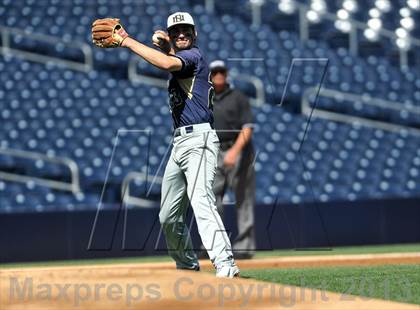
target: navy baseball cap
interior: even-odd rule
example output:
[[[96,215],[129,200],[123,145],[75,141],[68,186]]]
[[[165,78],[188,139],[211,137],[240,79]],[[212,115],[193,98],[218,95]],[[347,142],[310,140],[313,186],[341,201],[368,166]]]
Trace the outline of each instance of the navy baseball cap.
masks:
[[[210,72],[211,71],[226,71],[227,69],[225,62],[222,60],[213,60],[209,65]]]

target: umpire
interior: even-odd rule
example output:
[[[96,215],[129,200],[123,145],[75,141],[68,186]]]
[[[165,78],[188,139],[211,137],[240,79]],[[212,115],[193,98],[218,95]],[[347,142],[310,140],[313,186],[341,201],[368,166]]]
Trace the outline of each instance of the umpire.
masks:
[[[238,90],[231,88],[227,81],[227,68],[223,60],[216,60],[210,63],[211,78],[215,92],[213,109],[214,117],[214,128],[217,132],[220,142],[220,150],[218,156],[218,165],[214,182],[213,189],[216,196],[216,205],[221,216],[223,219],[223,196],[228,188],[234,192],[236,201],[236,208],[238,223],[238,235],[234,242],[233,247],[235,257],[239,259],[248,259],[253,257],[255,249],[254,209],[255,199],[255,188],[254,151],[252,142],[253,122],[253,117],[251,108],[247,97]]]

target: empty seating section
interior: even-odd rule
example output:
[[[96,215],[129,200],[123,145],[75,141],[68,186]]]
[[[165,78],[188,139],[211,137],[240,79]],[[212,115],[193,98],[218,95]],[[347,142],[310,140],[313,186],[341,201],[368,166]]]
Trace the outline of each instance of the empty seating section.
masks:
[[[368,117],[374,116],[383,120],[420,127],[420,117],[410,116],[404,106],[411,108],[420,105],[420,71],[411,68],[401,71],[393,66],[384,58],[372,55],[365,58],[351,56],[346,48],[331,49],[323,40],[301,43],[295,31],[282,30],[273,22],[264,24],[260,27],[252,27],[241,15],[213,14],[207,13],[202,5],[193,5],[191,10],[196,19],[200,45],[210,59],[220,58],[227,59],[229,66],[234,70],[259,77],[264,83],[269,102],[275,103],[280,101],[289,75],[290,65],[294,64],[285,98],[297,106],[304,88],[318,86],[322,77],[322,68],[327,65],[326,61],[306,60],[310,58],[328,58],[328,70],[322,85],[327,88],[371,96],[402,103],[401,112],[386,108],[382,108],[350,101],[346,106],[347,112]],[[0,22],[7,26],[58,36],[68,41],[72,39],[90,43],[90,25],[94,18],[112,15],[120,17],[130,34],[144,42],[150,42],[152,31],[164,27],[168,13],[189,7],[188,1],[168,1],[156,3],[152,1],[124,1],[120,4],[112,1],[87,2],[83,1],[66,2],[52,1],[35,2],[31,1],[13,1],[3,0],[5,7],[0,12]],[[123,49],[111,50],[94,49],[94,57],[97,68],[109,67],[116,74],[124,75],[125,68],[130,58],[129,52]],[[167,74],[140,60],[138,67],[139,72],[166,79]],[[71,58],[77,57],[75,51],[58,45],[59,52]],[[267,1],[262,12],[272,12],[279,13],[273,1]],[[336,111],[341,104],[328,104],[321,100],[318,107]],[[17,35],[14,40],[17,46],[29,43]],[[244,10],[249,10],[244,3],[238,0],[236,6]],[[36,42],[32,42],[30,48],[37,49]],[[280,19],[263,18],[268,21]],[[247,59],[239,62],[238,57]]]
[[[123,177],[131,170],[146,172],[146,166],[150,174],[156,173],[161,160],[169,145],[171,134],[171,125],[166,92],[153,87],[136,87],[124,80],[115,80],[105,73],[91,72],[87,74],[75,72],[53,66],[47,66],[20,61],[15,58],[2,58],[1,62],[3,83],[0,89],[1,119],[3,129],[0,134],[2,147],[20,149],[52,155],[65,157],[75,160],[80,169],[82,185],[88,188],[94,187],[96,193],[101,190],[109,169],[107,182],[111,184],[116,183],[114,190],[118,192]],[[50,178],[58,168],[45,169],[47,164],[38,164],[42,174]],[[13,163],[13,158],[9,158],[3,161],[8,170],[18,169]],[[24,171],[34,176],[37,164],[18,165],[18,167],[34,166]],[[110,91],[113,87],[122,91]]]
[[[207,13],[200,1],[146,1],[123,0],[118,3],[110,0],[87,1],[29,0],[0,0],[0,25],[8,26],[60,37],[67,41],[74,40],[90,43],[90,25],[93,19],[112,15],[120,17],[130,34],[142,41],[150,42],[152,31],[165,26],[168,13],[180,10],[191,11],[197,23],[199,44],[209,59],[224,58],[231,70],[256,76],[264,82],[268,105],[254,109],[256,125],[255,131],[257,184],[257,203],[325,201],[420,195],[420,138],[405,131],[399,134],[377,129],[313,119],[305,136],[308,119],[292,112],[287,108],[299,106],[304,90],[319,84],[327,67],[322,87],[362,95],[366,98],[380,98],[401,104],[409,109],[420,109],[420,72],[415,68],[397,69],[384,58],[376,56],[354,57],[344,48],[334,49],[321,39],[301,43],[295,29],[280,28],[275,18],[264,15],[266,23],[259,27],[251,26],[245,1],[217,3],[215,14]],[[88,73],[77,72],[55,64],[36,64],[10,56],[0,56],[0,147],[31,151],[73,159],[79,165],[82,193],[75,195],[37,185],[33,182],[22,184],[0,180],[0,212],[67,210],[96,208],[101,198],[103,203],[115,203],[120,201],[121,182],[131,170],[162,176],[172,137],[172,123],[165,90],[131,82],[124,78],[128,63],[132,56],[124,49],[103,50],[94,48],[95,70]],[[420,115],[404,109],[385,108],[367,104],[361,100],[351,100],[345,96],[331,98],[321,97],[316,107],[346,114],[412,126],[420,127]],[[69,172],[64,168],[41,160],[31,162],[0,154],[0,170],[53,179],[69,179]],[[140,73],[167,79],[167,74],[140,60],[137,68]],[[46,47],[17,36],[11,42],[18,47],[40,52]],[[145,196],[144,182],[133,183],[132,194]],[[55,52],[74,58],[80,57],[62,46],[54,46]],[[151,196],[159,197],[159,188],[154,185]],[[243,3],[236,12],[231,3]],[[286,96],[282,106],[278,106],[284,92]],[[250,93],[254,90],[245,87],[244,91]]]
[[[259,152],[256,167],[259,174],[259,199],[265,202],[271,202],[279,195],[280,200],[290,200],[294,202],[318,200],[345,199],[359,199],[372,197],[407,196],[418,192],[419,155],[420,151],[420,146],[418,137],[405,134],[394,134],[364,127],[352,126],[319,120],[312,120],[305,141],[301,144],[307,120],[288,113],[276,107],[267,106],[256,114],[258,126],[256,133],[257,137],[256,141]]]
[[[292,30],[298,29],[299,25],[298,11],[295,7],[288,15],[279,10],[279,4],[282,0],[263,0],[264,4],[261,8],[263,23],[268,24],[276,31],[285,30],[283,29]],[[252,13],[250,1],[246,0],[234,0],[232,1],[215,1],[217,11],[240,16],[248,23],[252,23]],[[400,9],[407,6],[407,0],[396,0],[392,1],[388,1],[390,5],[388,11],[384,10],[379,13],[383,28],[392,31],[401,26],[400,22],[401,18]],[[320,23],[312,24],[309,30],[312,37],[319,39],[337,38],[341,34],[329,19],[321,19]],[[356,11],[350,14],[350,18],[366,24],[371,17],[369,14],[370,9],[375,8],[375,0],[370,1],[356,1]],[[327,11],[332,14],[335,15],[338,10],[343,9],[343,1],[325,1]],[[389,49],[383,52],[389,52],[396,50],[396,46],[393,42],[382,40],[378,43]],[[411,31],[411,36],[420,38],[420,25],[417,23]],[[420,16],[420,12],[415,10],[411,10],[410,14],[416,21]],[[195,4],[203,4],[202,0],[190,0]],[[362,43],[368,40],[362,35],[358,38]],[[295,1],[303,4],[310,5],[310,0],[305,1]],[[385,0],[381,7],[386,6]],[[254,1],[255,3],[260,1]]]
[[[76,204],[72,195],[49,191],[39,186],[33,189],[27,184],[24,192],[21,185],[3,182],[0,188],[6,198],[2,204],[6,210],[11,210],[11,206],[34,202],[35,210],[41,210],[52,206],[72,208],[84,204],[95,208],[108,173],[106,191],[114,191],[105,197],[117,199],[115,193],[120,190],[121,181],[128,172],[133,170],[162,175],[159,165],[165,158],[171,139],[171,124],[165,90],[130,84],[123,80],[115,80],[103,73],[93,72],[88,74],[73,72],[63,68],[33,64],[12,58],[3,58],[1,63],[7,83],[2,83],[1,120],[5,130],[1,131],[2,147],[22,149],[71,158],[76,161],[80,169],[84,195],[78,195],[80,204]],[[258,178],[257,201],[267,203],[275,202],[277,195],[281,201],[291,201],[297,203],[302,201],[351,199],[416,194],[420,193],[418,178],[420,167],[420,140],[414,136],[393,134],[383,131],[319,120],[312,120],[304,143],[299,147],[308,120],[275,106],[266,105],[262,108],[254,109],[256,124],[255,141],[258,152],[256,167]],[[14,170],[13,159],[3,161],[10,171]],[[117,85],[122,92],[108,92],[108,86]],[[9,88],[22,90],[15,92],[7,91]],[[40,170],[46,166],[38,162]],[[52,170],[42,169],[47,174]]]

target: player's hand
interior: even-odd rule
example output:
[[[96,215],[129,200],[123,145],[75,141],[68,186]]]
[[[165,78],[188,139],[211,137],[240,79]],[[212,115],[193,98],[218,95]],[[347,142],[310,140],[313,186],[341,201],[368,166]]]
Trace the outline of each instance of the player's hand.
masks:
[[[153,45],[159,48],[166,53],[170,53],[169,52],[171,49],[170,39],[167,33],[162,30],[156,30],[153,35],[152,37],[152,41]]]
[[[229,168],[233,168],[235,166],[238,159],[239,154],[234,148],[230,148],[226,153],[225,157],[224,158],[224,163],[225,167]]]

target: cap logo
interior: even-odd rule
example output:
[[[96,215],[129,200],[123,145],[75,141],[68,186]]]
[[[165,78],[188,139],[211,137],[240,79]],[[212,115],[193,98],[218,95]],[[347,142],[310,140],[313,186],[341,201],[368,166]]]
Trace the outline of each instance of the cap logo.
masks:
[[[177,23],[185,21],[184,15],[182,14],[177,14],[179,15],[175,15],[173,18],[173,23]]]

